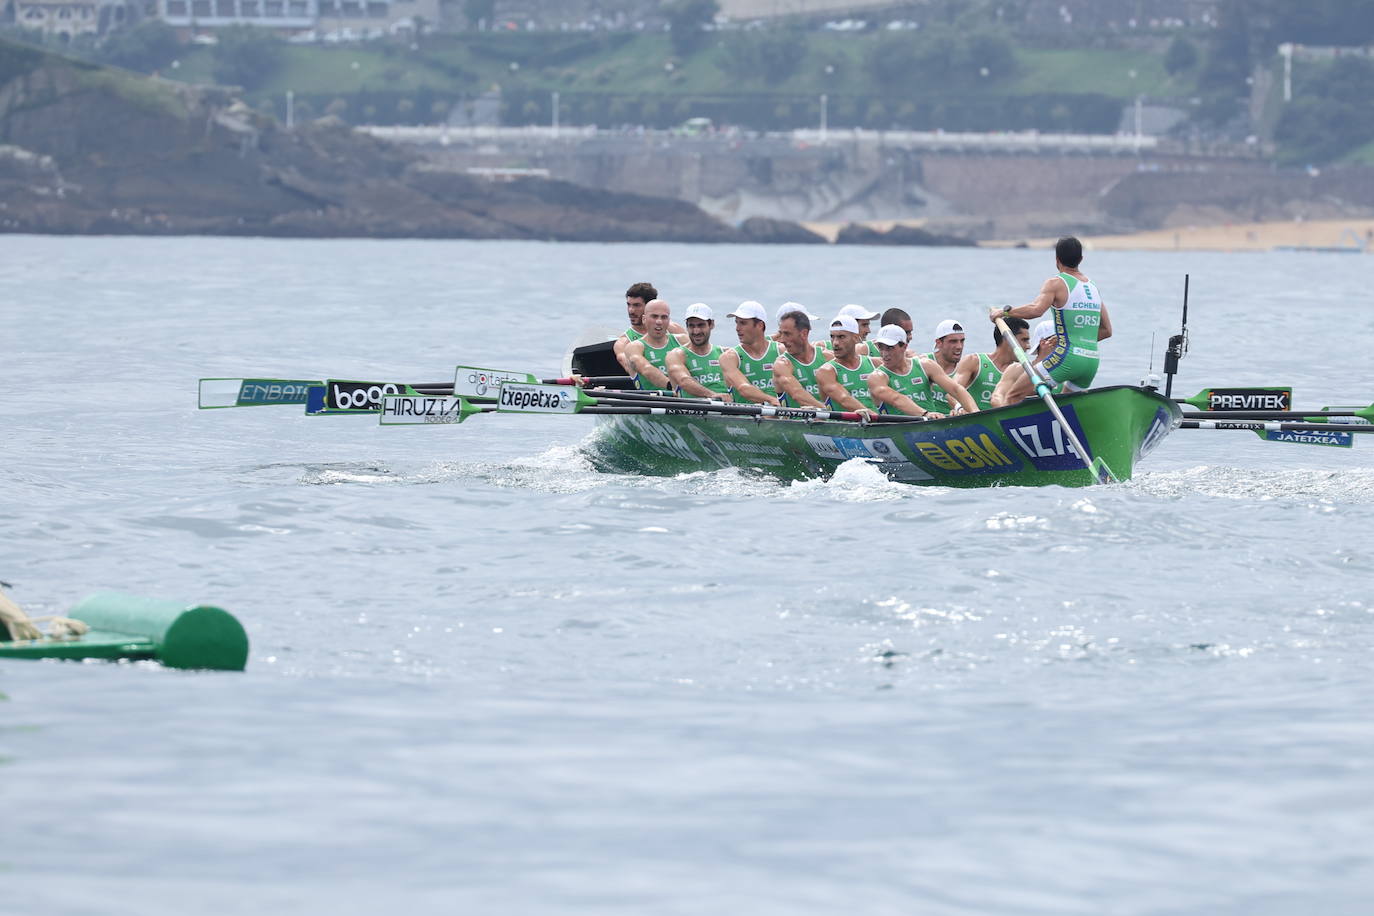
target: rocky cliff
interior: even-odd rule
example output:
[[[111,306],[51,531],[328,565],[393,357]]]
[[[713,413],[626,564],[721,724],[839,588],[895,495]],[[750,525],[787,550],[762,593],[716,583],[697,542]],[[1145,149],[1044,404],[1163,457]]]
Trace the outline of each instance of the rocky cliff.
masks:
[[[289,130],[250,109],[225,89],[191,87],[88,64],[0,40],[0,232],[494,238],[573,240],[770,241],[770,233],[744,233],[711,217],[691,203],[635,194],[596,191],[557,181],[526,179],[501,184],[437,169],[410,151],[357,133],[336,122],[319,122]],[[783,227],[776,240],[790,240],[800,227]]]

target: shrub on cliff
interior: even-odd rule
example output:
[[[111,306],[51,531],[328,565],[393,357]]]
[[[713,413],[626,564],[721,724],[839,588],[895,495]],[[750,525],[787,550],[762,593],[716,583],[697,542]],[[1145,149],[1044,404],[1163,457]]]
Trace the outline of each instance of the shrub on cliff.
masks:
[[[147,73],[162,69],[175,60],[181,51],[181,44],[174,29],[165,23],[157,20],[147,20],[131,28],[111,32],[99,46],[98,58],[101,62],[131,70]]]

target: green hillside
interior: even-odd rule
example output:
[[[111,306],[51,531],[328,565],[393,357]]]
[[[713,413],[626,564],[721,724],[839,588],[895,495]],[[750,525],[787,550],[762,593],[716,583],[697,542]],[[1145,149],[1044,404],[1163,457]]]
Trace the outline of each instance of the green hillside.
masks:
[[[552,93],[559,92],[562,123],[638,123],[667,128],[695,115],[756,129],[785,128],[817,123],[820,94],[829,96],[829,121],[835,127],[996,130],[1032,128],[1108,132],[1116,128],[1122,107],[1139,95],[1177,97],[1195,91],[1190,73],[1173,80],[1165,72],[1162,55],[1136,50],[1019,50],[1000,37],[964,48],[935,36],[883,33],[780,32],[709,32],[697,49],[678,54],[666,35],[580,35],[525,33],[428,37],[416,48],[386,42],[359,46],[280,46],[275,66],[254,75],[246,89],[253,102],[281,111],[286,91],[294,91],[302,116],[336,113],[353,122],[431,123],[458,101],[500,88],[504,124],[545,123],[551,118]],[[215,81],[218,49],[197,46],[186,52],[167,74],[191,82]],[[995,66],[980,65],[980,54]]]

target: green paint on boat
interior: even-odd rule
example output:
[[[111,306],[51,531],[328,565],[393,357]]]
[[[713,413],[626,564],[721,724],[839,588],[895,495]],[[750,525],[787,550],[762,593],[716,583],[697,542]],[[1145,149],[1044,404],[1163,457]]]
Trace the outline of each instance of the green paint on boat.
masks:
[[[93,594],[76,605],[67,615],[90,625],[90,631],[80,636],[61,639],[0,641],[0,658],[62,659],[155,660],[168,667],[190,669],[244,670],[249,646],[246,633],[237,619],[218,607],[147,598],[109,591]]]
[[[844,460],[864,458],[895,480],[914,484],[965,487],[1004,485],[1038,486],[1043,485],[1084,486],[1094,484],[1094,476],[1077,456],[1050,410],[1037,397],[1012,406],[933,421],[864,424],[847,422],[741,418],[686,411],[680,414],[599,416],[599,428],[582,448],[598,470],[666,476],[735,466],[786,480],[829,477]],[[1120,480],[1130,479],[1136,463],[1182,422],[1180,406],[1150,389],[1115,385],[1056,398],[1068,422],[1094,458],[1102,458]]]

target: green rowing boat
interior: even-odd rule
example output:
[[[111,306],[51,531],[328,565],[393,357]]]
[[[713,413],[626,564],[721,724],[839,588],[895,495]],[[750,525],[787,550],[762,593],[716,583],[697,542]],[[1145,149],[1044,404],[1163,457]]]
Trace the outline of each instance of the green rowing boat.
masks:
[[[842,462],[856,458],[869,461],[894,480],[915,484],[966,487],[1002,485],[1090,486],[1096,478],[1074,449],[1060,422],[1040,399],[1031,399],[1017,405],[933,421],[863,424],[856,422],[740,417],[683,410],[664,413],[598,416],[599,426],[582,448],[597,469],[614,472],[667,475],[734,467],[791,480],[829,477]],[[1059,396],[1057,401],[1069,425],[1094,459],[1101,458],[1119,480],[1129,479],[1137,462],[1183,421],[1179,405],[1148,388],[1116,386]]]
[[[248,654],[248,639],[240,621],[222,609],[207,605],[188,605],[174,601],[152,599],[106,591],[90,595],[72,609],[69,616],[91,627],[81,635],[18,640],[0,640],[0,659],[57,659],[154,660],[170,668],[193,669],[244,670]]]

